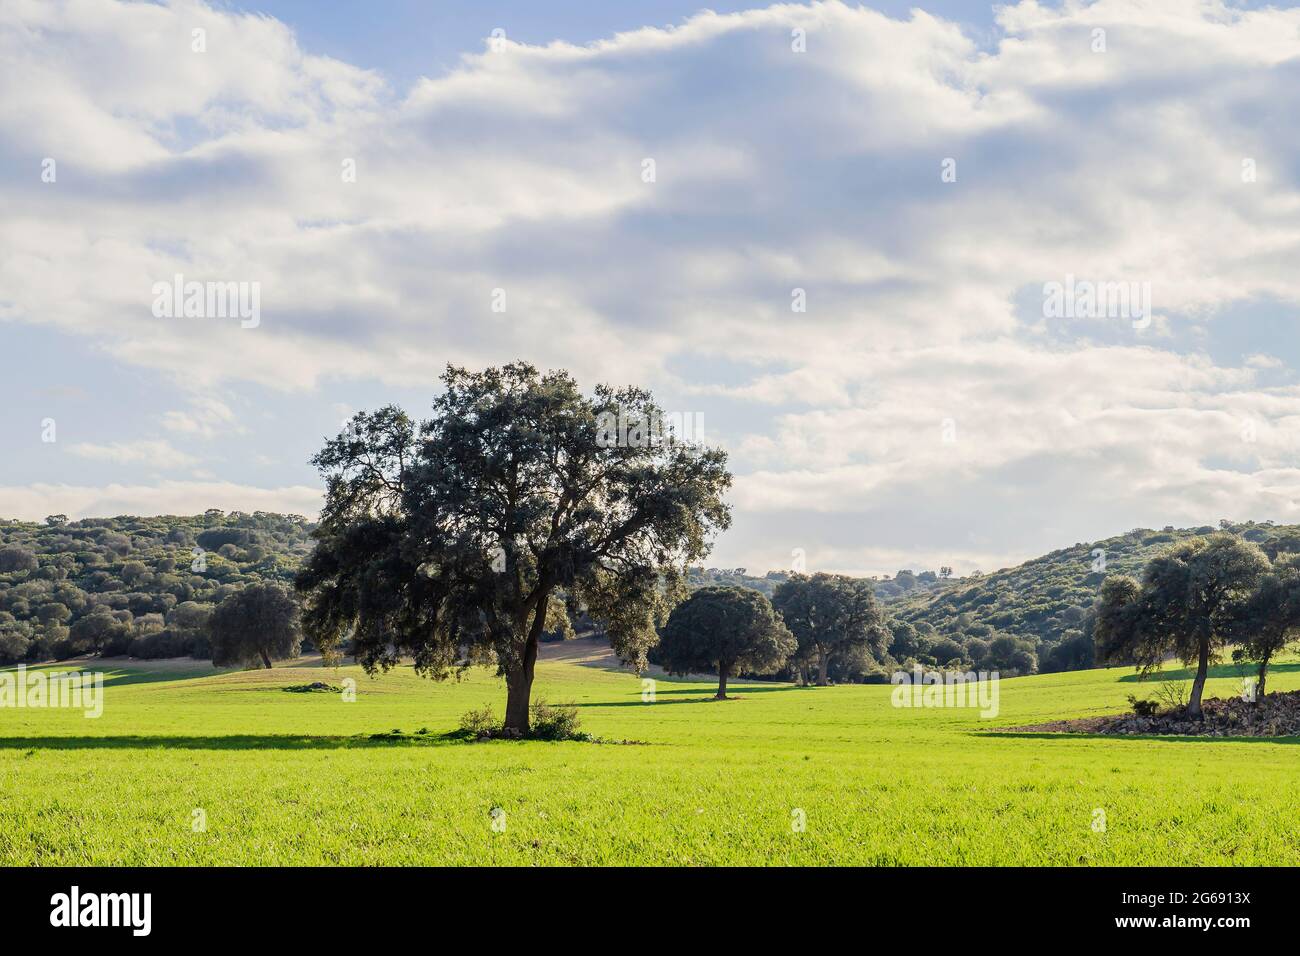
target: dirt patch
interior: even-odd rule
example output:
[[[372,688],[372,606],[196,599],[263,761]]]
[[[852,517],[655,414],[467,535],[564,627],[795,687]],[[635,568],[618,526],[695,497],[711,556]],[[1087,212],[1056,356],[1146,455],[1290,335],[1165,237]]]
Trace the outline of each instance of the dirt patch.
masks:
[[[634,674],[632,669],[622,664],[606,638],[600,637],[585,637],[564,641],[543,642],[539,646],[539,659],[544,661],[569,663],[611,671]],[[664,678],[669,676],[663,668],[652,664],[638,677]],[[701,674],[697,675],[682,675],[683,679],[716,680],[716,675]]]
[[[1283,737],[1300,736],[1300,690],[1286,693],[1269,694],[1256,704],[1237,698],[1213,698],[1202,701],[1203,719],[1191,719],[1179,711],[1144,717],[1131,713],[1055,721],[1040,724],[1001,729],[1000,732],[1036,732],[1125,735],[1164,735],[1210,737]]]

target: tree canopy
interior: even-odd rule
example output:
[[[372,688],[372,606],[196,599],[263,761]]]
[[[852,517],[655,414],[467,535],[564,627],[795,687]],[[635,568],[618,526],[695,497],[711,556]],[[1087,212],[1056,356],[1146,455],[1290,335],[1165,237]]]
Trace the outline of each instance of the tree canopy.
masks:
[[[316,534],[316,548],[299,575],[307,629],[326,651],[351,638],[358,659],[369,672],[386,669],[408,653],[420,672],[439,680],[474,662],[494,664],[507,683],[506,729],[526,733],[538,643],[558,596],[599,622],[621,659],[641,667],[674,598],[682,593],[685,567],[707,554],[713,535],[731,522],[722,496],[731,481],[723,451],[692,445],[645,427],[663,419],[649,392],[601,385],[587,398],[564,371],[542,374],[525,362],[477,371],[448,367],[430,419],[418,424],[395,406],[357,415],[344,433],[327,443],[314,460],[326,480],[326,502]]]
[[[230,595],[211,612],[208,622],[214,664],[218,666],[250,663],[260,660],[266,668],[272,668],[272,661],[298,657],[302,640],[298,605],[291,590],[277,583],[263,582],[248,586]]]
[[[198,619],[242,586],[263,581],[290,582],[301,556],[309,549],[308,522],[299,516],[212,510],[202,515],[66,519],[58,514],[42,522],[0,521],[0,551],[8,555],[0,572],[0,664],[60,659],[87,653],[152,658],[190,656],[207,659],[211,653],[206,628]],[[243,544],[222,556],[195,544],[208,531],[237,528]]]
[[[1140,584],[1128,576],[1113,576],[1104,583],[1099,600],[1095,633],[1099,660],[1131,660],[1147,671],[1157,668],[1170,653],[1197,669],[1187,707],[1189,715],[1200,716],[1203,689],[1211,659],[1240,631],[1240,618],[1260,578],[1269,568],[1268,558],[1258,546],[1230,533],[1222,533],[1185,541],[1149,562]]]
[[[672,611],[662,633],[658,656],[670,674],[683,674],[715,670],[719,678],[717,699],[725,700],[728,678],[740,672],[759,674],[776,672],[799,647],[796,640],[767,599],[755,590],[725,586],[699,588]]]
[[[1235,641],[1240,644],[1246,658],[1258,664],[1256,690],[1257,700],[1266,693],[1267,673],[1272,658],[1300,635],[1300,555],[1281,555],[1267,573],[1261,577],[1256,588],[1246,601],[1235,621]]]
[[[828,673],[832,658],[840,658],[858,651],[866,651],[878,658],[885,656],[892,638],[869,580],[825,573],[811,575],[795,575],[775,588],[771,602],[798,642],[795,662],[802,669],[817,667],[817,684],[824,686],[828,683]]]

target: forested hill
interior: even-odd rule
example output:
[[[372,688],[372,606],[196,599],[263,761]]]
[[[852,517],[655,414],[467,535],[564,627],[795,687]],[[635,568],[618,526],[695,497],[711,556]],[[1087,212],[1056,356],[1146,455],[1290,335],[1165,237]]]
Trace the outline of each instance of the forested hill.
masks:
[[[206,617],[217,603],[246,585],[265,580],[290,582],[303,556],[311,549],[310,524],[302,517],[259,512],[252,514],[211,510],[202,515],[89,519],[70,522],[59,514],[39,523],[0,520],[0,663],[63,657],[92,650],[140,657],[207,656]]]
[[[884,600],[892,616],[927,632],[931,628],[965,646],[972,641],[988,641],[1002,633],[1034,643],[1040,671],[1070,670],[1089,665],[1092,661],[1091,610],[1106,573],[1120,573],[1140,577],[1146,563],[1178,541],[1226,529],[1258,544],[1271,558],[1280,552],[1300,552],[1300,526],[1220,522],[1219,526],[1162,530],[1138,529],[1107,539],[1074,545],[1004,570],[942,581],[928,586],[915,586]]]
[[[0,664],[58,658],[89,651],[145,657],[208,655],[205,623],[213,607],[243,586],[268,579],[288,584],[311,546],[311,524],[302,516],[212,511],[193,516],[123,517],[71,521],[57,515],[37,523],[0,519]],[[875,581],[875,591],[891,615],[895,637],[889,652],[894,662],[917,660],[928,664],[991,661],[1006,671],[1078,669],[1093,662],[1089,614],[1105,572],[1139,574],[1148,560],[1177,541],[1220,529],[1208,526],[1191,529],[1137,530],[1101,541],[1077,544],[1005,570],[957,578],[930,570],[905,570]],[[1300,527],[1250,523],[1220,525],[1258,544],[1273,557],[1279,551],[1300,551]],[[783,571],[751,576],[745,568],[698,568],[691,571],[691,584],[737,584],[768,594],[789,575]]]
[[[1139,529],[1096,542],[1081,542],[1004,570],[951,578],[933,570],[908,569],[875,580],[876,593],[893,619],[896,638],[890,652],[896,660],[915,659],[928,664],[944,664],[953,659],[976,663],[989,659],[989,645],[999,641],[999,652],[992,657],[1005,672],[1029,670],[1028,665],[1012,665],[1012,657],[1033,658],[1038,671],[1074,670],[1093,664],[1090,612],[1106,572],[1139,576],[1148,561],[1178,541],[1227,529],[1259,544],[1272,558],[1280,551],[1300,552],[1300,526],[1222,522],[1217,526],[1164,530]],[[761,577],[748,574],[746,569],[697,568],[690,573],[691,585],[734,584],[755,588],[770,596],[774,587],[790,576],[785,572],[770,572]]]

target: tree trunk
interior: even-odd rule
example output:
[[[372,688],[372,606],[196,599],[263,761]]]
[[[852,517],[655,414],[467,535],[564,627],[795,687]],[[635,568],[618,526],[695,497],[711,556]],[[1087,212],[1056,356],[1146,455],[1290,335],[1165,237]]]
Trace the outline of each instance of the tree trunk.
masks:
[[[1186,712],[1189,716],[1198,718],[1202,716],[1201,699],[1208,671],[1209,647],[1209,640],[1203,640],[1200,645],[1199,662]]]
[[[827,674],[829,662],[829,654],[823,651],[818,655],[820,656],[817,686],[828,686],[828,678]]]
[[[1258,677],[1255,701],[1256,705],[1262,703],[1265,693],[1265,687],[1268,669],[1271,657],[1271,653],[1265,653],[1261,659],[1258,670]]]
[[[507,703],[504,728],[526,735],[530,729],[530,717],[529,713],[531,689],[533,683],[540,636],[545,619],[546,608],[549,597],[545,592],[541,598],[526,640],[521,663],[513,673],[507,674]]]
[[[508,690],[504,729],[517,731],[521,734],[527,734],[530,728],[529,719],[530,696],[533,679],[531,669],[526,664],[516,672],[507,676],[507,686]]]
[[[722,700],[728,699],[726,692],[728,673],[728,667],[719,664],[718,672],[719,676],[718,690],[715,699]]]
[[[262,649],[260,652],[265,668],[270,669],[272,668],[272,662],[266,650]]]

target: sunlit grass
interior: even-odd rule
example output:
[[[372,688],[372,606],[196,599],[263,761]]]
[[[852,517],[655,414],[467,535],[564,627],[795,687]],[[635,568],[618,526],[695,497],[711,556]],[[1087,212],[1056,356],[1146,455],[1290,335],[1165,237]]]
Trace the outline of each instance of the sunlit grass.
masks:
[[[1004,680],[997,719],[981,720],[976,711],[895,709],[887,685],[814,688],[741,683],[736,701],[714,702],[712,684],[659,679],[655,703],[642,703],[642,681],[633,675],[567,663],[540,664],[536,696],[579,705],[585,729],[610,743],[466,742],[444,738],[468,709],[490,703],[500,714],[505,687],[484,671],[460,683],[434,684],[402,669],[373,681],[352,667],[214,673],[207,667],[155,669],[106,662],[106,709],[98,721],[60,710],[0,709],[0,864],[1053,864],[1298,864],[1300,856],[1300,740],[1201,740],[1001,736],[996,729],[1059,718],[1122,711],[1129,693],[1154,694],[1121,669]],[[350,677],[358,682],[354,704],[333,693],[285,693],[283,687],[321,679],[337,686]],[[1286,663],[1270,678],[1271,691],[1300,688],[1300,664]],[[1223,697],[1237,692],[1241,682],[1223,667],[1206,693]],[[420,742],[382,742],[369,737],[393,730],[429,732]],[[492,831],[492,808],[505,810],[505,832]],[[206,813],[206,832],[191,828],[197,808]],[[1092,828],[1099,808],[1105,812],[1105,832]],[[806,831],[795,831],[796,809],[806,818]]]

